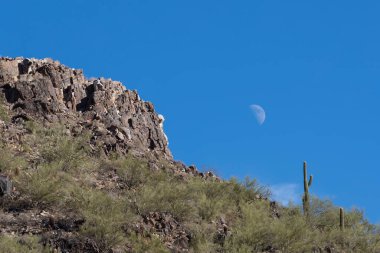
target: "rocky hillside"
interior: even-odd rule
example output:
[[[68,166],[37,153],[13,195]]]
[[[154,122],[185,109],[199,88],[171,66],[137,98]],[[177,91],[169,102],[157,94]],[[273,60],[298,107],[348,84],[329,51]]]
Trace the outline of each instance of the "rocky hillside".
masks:
[[[167,140],[162,127],[163,117],[155,112],[153,104],[142,100],[136,91],[128,90],[119,82],[101,78],[86,80],[82,70],[69,68],[56,61],[49,59],[42,60],[18,58],[0,58],[0,92],[4,94],[8,106],[12,112],[12,121],[35,119],[47,124],[56,123],[64,125],[74,134],[80,135],[84,129],[91,131],[93,145],[103,146],[106,153],[113,151],[123,154],[131,152],[137,155],[145,155],[149,153],[154,156],[168,159],[172,159]]]
[[[380,252],[380,235],[378,227],[370,224],[359,210],[345,210],[343,227],[340,218],[341,211],[329,201],[310,196],[306,212],[299,206],[282,207],[270,200],[269,191],[250,178],[241,182],[234,179],[222,180],[210,172],[199,172],[195,166],[188,166],[173,160],[163,128],[163,116],[156,113],[152,104],[141,100],[135,91],[126,90],[121,83],[104,79],[86,79],[81,70],[72,69],[49,59],[0,58],[0,253],[25,252],[149,252],[209,252],[232,253],[236,252],[283,253]]]

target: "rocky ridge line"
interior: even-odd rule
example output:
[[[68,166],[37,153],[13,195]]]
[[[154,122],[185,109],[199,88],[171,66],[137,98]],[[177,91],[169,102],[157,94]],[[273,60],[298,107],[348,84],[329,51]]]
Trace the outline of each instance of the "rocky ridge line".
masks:
[[[32,119],[41,121],[45,124],[57,123],[61,125],[65,125],[72,134],[80,134],[85,130],[89,130],[92,134],[91,140],[92,144],[104,147],[104,153],[115,152],[123,154],[130,153],[139,156],[162,158],[172,161],[172,156],[168,146],[168,142],[162,127],[163,117],[156,112],[152,103],[141,100],[136,91],[127,89],[119,82],[104,78],[92,79],[86,79],[82,70],[70,68],[48,58],[42,60],[34,59],[0,57],[0,94],[7,103],[12,113],[12,122],[25,121]]]

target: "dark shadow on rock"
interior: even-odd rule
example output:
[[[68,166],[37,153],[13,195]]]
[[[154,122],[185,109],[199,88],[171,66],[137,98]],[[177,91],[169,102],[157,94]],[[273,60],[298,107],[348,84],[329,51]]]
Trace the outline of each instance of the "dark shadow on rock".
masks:
[[[82,99],[81,99],[80,103],[76,105],[76,110],[82,112],[84,112],[88,110],[89,108],[93,103],[91,96],[94,92],[95,91],[94,86],[93,84],[92,84],[85,88],[86,95],[87,96]]]
[[[21,95],[20,93],[16,88],[12,87],[8,84],[7,84],[3,86],[3,92],[8,103],[13,103],[17,102],[20,97],[21,99]]]

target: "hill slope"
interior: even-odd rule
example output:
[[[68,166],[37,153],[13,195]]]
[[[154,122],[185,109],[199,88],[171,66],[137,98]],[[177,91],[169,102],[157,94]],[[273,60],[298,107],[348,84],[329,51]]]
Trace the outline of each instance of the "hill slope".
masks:
[[[346,211],[344,231],[339,228],[339,209],[330,202],[312,198],[307,218],[299,206],[282,207],[268,199],[268,191],[253,180],[239,182],[233,179],[227,181],[221,180],[210,172],[201,173],[193,166],[187,166],[173,160],[162,126],[163,117],[156,113],[152,104],[141,100],[135,91],[125,90],[120,83],[100,78],[87,81],[81,70],[74,70],[48,59],[0,58],[0,187],[2,195],[0,199],[0,252],[279,252],[380,252],[379,235],[377,228],[366,221],[359,210]]]

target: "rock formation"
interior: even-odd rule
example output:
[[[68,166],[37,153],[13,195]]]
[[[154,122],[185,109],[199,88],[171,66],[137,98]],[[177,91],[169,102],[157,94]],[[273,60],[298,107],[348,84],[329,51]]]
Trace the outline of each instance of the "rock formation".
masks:
[[[104,78],[94,79],[86,79],[82,70],[69,68],[56,61],[49,59],[42,60],[21,58],[1,58],[0,59],[0,95],[6,100],[12,113],[12,121],[14,122],[32,119],[41,121],[45,124],[58,123],[67,127],[68,131],[77,135],[88,129],[92,135],[91,141],[94,145],[103,147],[104,152],[108,153],[112,151],[125,154],[130,152],[136,155],[145,155],[149,154],[153,157],[163,157],[172,161],[172,156],[168,146],[167,138],[159,124],[162,124],[162,117],[157,114],[152,103],[141,100],[136,91],[127,89],[119,82]]]
[[[8,154],[0,153],[0,219],[0,235],[25,234],[40,235],[40,242],[65,252],[105,252],[98,249],[100,242],[79,235],[81,226],[86,222],[85,215],[77,210],[65,209],[58,205],[36,201],[25,192],[22,187],[27,184],[16,180],[22,174],[30,181],[30,175],[37,175],[42,167],[40,163],[45,162],[35,145],[33,126],[58,131],[73,140],[80,136],[84,136],[86,148],[92,160],[96,160],[99,151],[107,155],[100,157],[97,170],[87,173],[86,181],[91,192],[106,192],[113,196],[138,191],[128,184],[128,175],[118,171],[117,166],[111,166],[106,161],[112,160],[108,155],[117,153],[121,156],[130,154],[145,164],[150,173],[158,173],[164,171],[184,183],[195,176],[211,182],[222,182],[213,172],[200,172],[194,165],[188,166],[178,161],[174,161],[168,146],[168,140],[163,130],[164,116],[155,112],[152,103],[141,100],[136,91],[128,90],[119,82],[103,78],[85,79],[82,70],[72,69],[50,59],[43,60],[20,58],[9,58],[1,57],[0,62],[0,144],[13,152]],[[134,234],[142,238],[154,234],[170,252],[189,252],[193,238],[192,233],[180,219],[170,212],[155,212],[141,213],[137,210],[136,220],[123,226],[123,234],[127,235]],[[211,225],[219,242],[223,242],[229,230],[226,224],[217,222]],[[13,160],[15,154],[20,154],[28,165],[21,169],[22,165],[12,166],[1,161]],[[138,207],[130,198],[131,210]],[[108,252],[134,252],[116,249]],[[69,173],[63,169],[59,173]],[[40,186],[46,182],[39,181]],[[71,178],[72,174],[65,174]]]

